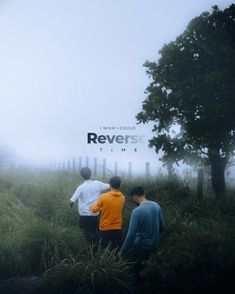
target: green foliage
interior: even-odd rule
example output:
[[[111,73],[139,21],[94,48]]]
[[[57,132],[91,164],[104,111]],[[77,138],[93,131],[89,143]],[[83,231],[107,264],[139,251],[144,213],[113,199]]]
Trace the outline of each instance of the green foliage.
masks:
[[[70,247],[71,251],[75,253],[79,251],[84,245],[83,237],[80,232],[79,228],[64,228],[54,224],[43,221],[38,221],[31,225],[26,226],[21,230],[21,234],[26,237],[24,241],[25,249],[23,252],[24,255],[30,262],[33,274],[39,274],[45,270],[44,255],[48,254],[45,250],[45,246],[49,247],[51,251],[50,252],[54,254],[55,247],[52,246],[55,242],[59,244],[62,242],[63,243]]]
[[[161,56],[158,62],[146,62],[147,74],[151,77],[152,81],[148,87],[146,92],[148,96],[143,103],[142,110],[136,117],[139,122],[146,123],[150,121],[154,122],[153,131],[156,135],[150,140],[150,144],[158,153],[161,149],[164,153],[162,160],[170,163],[182,160],[186,162],[198,162],[212,165],[212,183],[216,192],[224,192],[225,188],[224,179],[224,170],[235,149],[235,110],[234,106],[235,78],[235,4],[222,11],[215,6],[211,13],[204,13],[192,20],[185,31],[172,42],[164,46],[160,51]]]
[[[24,273],[29,273],[40,274],[45,270],[44,259],[42,255],[45,244],[50,244],[63,242],[69,246],[72,252],[77,253],[84,245],[83,237],[76,223],[76,226],[60,226],[58,221],[52,221],[53,218],[47,219],[43,213],[39,213],[42,205],[45,207],[43,203],[45,196],[42,192],[37,194],[37,189],[35,189],[34,193],[27,194],[28,188],[28,184],[24,184],[21,193],[22,193],[21,197],[14,196],[15,190],[11,193],[0,194],[0,244],[3,254],[1,257],[1,273],[2,277],[9,277],[13,275],[21,275]],[[30,201],[34,202],[34,209],[31,209],[22,204],[25,199],[24,190],[31,200],[24,201],[26,204],[32,207]],[[55,206],[54,211],[58,204],[55,197],[51,199],[51,207]],[[67,210],[72,214],[76,212],[68,209],[68,206],[66,205]],[[53,246],[50,247],[53,254]],[[46,193],[49,191],[45,189],[44,192]],[[53,191],[50,191],[50,195],[54,192]],[[30,190],[31,188],[31,184],[29,184]],[[22,261],[22,269],[20,264]],[[26,265],[23,264],[25,260]]]
[[[234,229],[234,225],[226,233],[224,224],[214,220],[206,218],[198,219],[192,219],[188,217],[183,217],[180,221],[172,222],[168,225],[166,232],[162,235],[161,243],[157,254],[150,260],[149,267],[146,267],[145,272],[146,277],[151,285],[148,292],[151,293],[150,289],[159,288],[160,292],[164,292],[165,285],[167,285],[168,290],[183,291],[192,293],[196,293],[200,292],[207,293],[207,287],[219,280],[223,281],[226,274],[230,288],[233,282],[231,274],[234,270],[235,266],[234,241],[233,237],[228,237]],[[227,285],[223,285],[224,289]]]
[[[67,257],[59,260],[58,258],[54,259],[55,265],[46,272],[44,278],[45,282],[44,289],[50,289],[50,293],[75,293],[83,294],[88,293],[129,293],[132,279],[131,278],[129,269],[130,265],[128,262],[120,258],[118,258],[115,251],[110,251],[108,248],[104,250],[99,245],[98,248],[89,247],[87,252],[81,252],[79,255],[75,256],[69,252],[69,250],[65,248],[65,254]]]
[[[77,210],[68,208],[68,200],[78,183],[77,176],[67,174],[47,173],[46,175],[37,171],[31,173],[30,180],[27,172],[22,174],[12,171],[9,175],[5,174],[5,179],[10,178],[13,184],[10,188],[0,195],[0,280],[0,293],[6,284],[11,289],[25,283],[26,287],[36,287],[39,293],[123,293],[138,290],[131,285],[130,264],[125,260],[117,258],[114,252],[107,250],[88,248],[78,225],[77,216]],[[235,210],[234,191],[231,191],[231,197],[224,200],[216,200],[208,195],[202,202],[198,202],[190,182],[186,182],[180,179],[169,180],[162,176],[147,179],[141,178],[129,180],[124,180],[121,188],[127,199],[124,215],[124,234],[127,230],[131,211],[135,206],[129,194],[132,187],[138,184],[144,186],[148,198],[158,201],[162,208],[166,223],[166,229],[161,237],[158,252],[153,254],[142,275],[144,281],[138,292],[149,293],[154,293],[156,288],[160,294],[181,290],[191,294],[192,288],[202,293],[207,287],[211,288],[209,284],[218,281],[226,280],[227,285],[231,285],[233,281],[231,274],[234,270],[235,262],[234,246],[235,242]],[[51,209],[50,214],[45,214],[47,202]],[[22,293],[29,291],[22,286]]]
[[[12,184],[11,180],[7,179],[6,179],[0,175],[0,192],[4,192],[8,190],[12,187],[13,184]]]
[[[24,244],[23,239],[20,233],[8,231],[10,232],[1,236],[0,239],[0,280],[15,276],[22,275],[30,274],[30,265],[27,259],[23,256],[22,251],[24,248]]]
[[[168,293],[173,291],[185,293],[205,293],[221,291],[233,287],[233,278],[232,274],[235,268],[235,256],[234,252],[235,236],[235,214],[234,199],[229,199],[226,201],[216,201],[211,198],[206,199],[201,203],[191,197],[175,202],[172,197],[168,197],[164,201],[161,196],[163,210],[167,225],[165,230],[161,236],[159,248],[157,254],[153,255],[144,271],[144,275],[147,281],[148,287],[146,293],[152,293],[157,286],[160,293]],[[229,210],[230,215],[227,214]]]
[[[6,194],[0,194],[0,232],[3,233],[7,232],[12,229],[13,231],[17,231],[24,225],[32,223],[35,219],[35,217],[30,209],[26,207],[23,203],[19,201],[15,198],[10,195]]]
[[[78,181],[81,180],[79,176],[75,174],[70,174],[70,177],[66,172],[60,173],[54,173],[53,175],[47,172],[44,174],[38,174],[36,180],[30,176],[26,179],[21,175],[17,175],[17,181],[11,191],[14,196],[18,199],[25,204],[25,206],[32,209],[36,215],[43,219],[47,221],[52,221],[61,225],[66,226],[72,226],[76,225],[78,221],[77,214],[74,210],[73,214],[68,208],[69,197],[71,196],[75,189]]]

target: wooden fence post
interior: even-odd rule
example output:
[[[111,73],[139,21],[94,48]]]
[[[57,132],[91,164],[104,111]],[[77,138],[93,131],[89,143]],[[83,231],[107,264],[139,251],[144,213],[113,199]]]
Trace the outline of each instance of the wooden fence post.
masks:
[[[132,178],[132,162],[129,162],[128,165],[128,177],[131,178]]]
[[[72,164],[72,168],[73,174],[76,170],[76,161],[74,156],[73,159]]]
[[[70,163],[70,159],[68,159],[67,164],[67,169],[69,172],[71,167]]]
[[[103,172],[102,175],[104,179],[106,175],[106,159],[103,159]]]
[[[97,173],[97,159],[95,156],[94,161],[94,174],[96,177]]]
[[[82,166],[82,157],[80,155],[79,160],[79,172]]]

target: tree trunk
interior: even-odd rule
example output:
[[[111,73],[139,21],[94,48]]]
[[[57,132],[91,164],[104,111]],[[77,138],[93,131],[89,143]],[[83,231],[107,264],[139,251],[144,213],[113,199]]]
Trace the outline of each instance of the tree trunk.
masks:
[[[225,179],[225,171],[226,163],[225,159],[217,155],[218,156],[212,156],[211,161],[211,168],[212,182],[212,186],[216,195],[217,198],[223,196],[226,190]]]
[[[175,174],[173,164],[172,163],[168,163],[167,166],[168,175],[168,179],[171,180],[175,178]]]
[[[203,198],[203,169],[201,168],[199,169],[198,170],[197,186],[197,198],[200,202]]]

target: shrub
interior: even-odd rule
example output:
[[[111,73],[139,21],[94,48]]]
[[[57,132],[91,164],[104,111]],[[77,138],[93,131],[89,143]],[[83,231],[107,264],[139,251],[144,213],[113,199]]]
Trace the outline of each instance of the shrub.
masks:
[[[129,291],[131,280],[128,262],[117,258],[114,252],[99,248],[96,252],[92,249],[86,250],[86,245],[78,225],[77,211],[68,208],[68,200],[78,184],[79,178],[77,174],[62,172],[34,171],[12,171],[2,176],[5,182],[8,178],[13,185],[5,185],[4,192],[0,193],[0,274],[2,279],[15,276],[34,275],[43,275],[43,286],[39,293],[45,292],[50,293],[124,293]],[[131,211],[135,206],[128,194],[132,187],[136,185],[143,185],[149,198],[158,201],[162,208],[166,223],[166,229],[161,237],[158,252],[153,255],[143,273],[145,279],[139,291],[145,293],[153,293],[156,289],[160,294],[178,292],[192,293],[213,292],[211,283],[232,286],[235,263],[234,247],[235,217],[235,203],[233,190],[222,200],[214,200],[206,191],[204,200],[200,202],[196,199],[192,184],[178,180],[171,184],[164,176],[147,179],[143,178],[124,180],[121,187],[122,192],[127,196],[124,212],[124,233],[127,230]],[[41,280],[39,276],[34,280],[36,285]]]
[[[30,273],[30,265],[27,259],[22,255],[22,251],[24,244],[22,238],[22,237],[19,233],[11,232],[11,230],[8,234],[1,235],[0,242],[0,280],[20,275],[25,275]]]
[[[50,254],[56,255],[56,250],[60,248],[57,245],[55,248],[54,243],[59,244],[63,243],[67,245],[74,254],[76,253],[84,247],[84,240],[82,234],[78,228],[63,228],[55,224],[42,221],[37,221],[33,223],[24,227],[21,231],[21,235],[25,237],[24,240],[24,249],[23,253],[25,257],[29,260],[32,269],[32,273],[37,274],[42,273],[45,269],[45,264],[44,260],[45,254],[49,254],[44,249],[50,247]]]
[[[43,290],[49,293],[71,294],[80,293],[78,294],[97,293],[129,293],[131,285],[130,264],[126,261],[118,257],[117,256],[115,251],[109,251],[109,249],[102,250],[100,245],[97,250],[91,247],[85,252],[81,252],[76,256],[70,253],[66,247],[65,249],[67,257],[58,261],[57,257],[52,261],[56,264],[46,272],[44,276],[44,285]]]

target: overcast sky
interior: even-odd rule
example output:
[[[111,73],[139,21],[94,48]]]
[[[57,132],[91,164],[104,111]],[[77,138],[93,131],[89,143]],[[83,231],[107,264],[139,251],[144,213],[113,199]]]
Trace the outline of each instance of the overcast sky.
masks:
[[[127,132],[111,131],[104,132],[98,129],[102,126],[132,126],[136,124],[135,116],[141,109],[142,102],[145,98],[144,92],[149,82],[142,64],[147,60],[158,60],[158,52],[164,44],[174,40],[176,36],[183,32],[190,20],[204,11],[210,10],[212,5],[216,4],[222,9],[229,6],[233,1],[185,0],[84,0],[0,0],[0,145],[9,146],[18,154],[29,160],[40,161],[62,160],[74,155],[84,155],[106,157],[125,160],[138,157],[142,160],[150,160],[155,158],[155,153],[147,149],[147,141],[139,146],[139,153],[134,153],[132,144],[126,146],[130,149],[124,154],[120,152],[118,143],[114,145],[114,151],[111,155],[109,143],[103,146],[103,155],[96,146],[87,145],[86,140],[87,132],[95,132],[101,134],[144,134],[151,137],[150,126],[139,127],[136,131]]]

